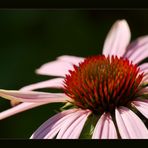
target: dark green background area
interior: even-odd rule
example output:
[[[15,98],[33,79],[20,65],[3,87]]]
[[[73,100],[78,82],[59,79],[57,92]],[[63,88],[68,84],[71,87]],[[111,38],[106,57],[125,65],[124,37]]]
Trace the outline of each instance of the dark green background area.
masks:
[[[5,89],[19,89],[24,86],[33,83],[49,79],[51,77],[36,75],[34,71],[44,63],[54,60],[57,56],[64,55],[72,55],[85,57],[92,55],[101,54],[103,44],[105,37],[113,23],[118,19],[125,19],[128,21],[132,34],[132,40],[139,36],[148,34],[148,10],[92,10],[72,9],[62,10],[0,10],[0,88]],[[63,104],[48,104],[16,115],[0,121],[0,138],[29,138],[35,129],[50,117],[55,114],[62,105]],[[9,101],[0,98],[0,112],[10,107]]]

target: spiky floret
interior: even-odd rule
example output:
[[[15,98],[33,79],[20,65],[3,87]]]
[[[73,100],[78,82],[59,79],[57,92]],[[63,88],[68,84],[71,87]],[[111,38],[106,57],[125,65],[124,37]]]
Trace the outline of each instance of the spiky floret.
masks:
[[[99,56],[94,56],[86,58],[83,62],[78,65],[79,66],[74,65],[74,69],[73,71],[69,71],[69,74],[65,76],[64,85],[64,89],[65,93],[74,101],[72,103],[77,106],[84,109],[89,109],[93,111],[95,113],[101,113],[105,111],[106,112],[110,111],[110,112],[114,111],[115,107],[128,105],[131,101],[137,97],[138,92],[140,89],[139,85],[143,77],[143,74],[139,74],[139,70],[137,66],[130,63],[127,59],[119,58],[116,56],[107,57],[98,55]]]

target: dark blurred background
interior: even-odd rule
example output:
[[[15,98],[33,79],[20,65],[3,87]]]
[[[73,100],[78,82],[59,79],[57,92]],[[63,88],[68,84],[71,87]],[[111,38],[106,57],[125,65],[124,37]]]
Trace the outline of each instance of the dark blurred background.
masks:
[[[5,89],[19,89],[24,86],[33,83],[49,79],[51,77],[36,75],[34,71],[44,63],[54,60],[57,56],[64,55],[72,55],[84,57],[101,53],[104,40],[112,24],[118,19],[125,19],[128,21],[132,34],[132,41],[139,36],[148,34],[148,10],[127,10],[102,10],[72,9],[68,9],[62,10],[58,9],[44,10],[25,10],[0,10],[0,88]],[[59,107],[60,107],[64,104],[48,104],[16,115],[0,121],[0,138],[19,139],[29,138],[32,133],[46,120],[57,112]],[[7,100],[0,98],[0,111],[10,108],[10,104]]]

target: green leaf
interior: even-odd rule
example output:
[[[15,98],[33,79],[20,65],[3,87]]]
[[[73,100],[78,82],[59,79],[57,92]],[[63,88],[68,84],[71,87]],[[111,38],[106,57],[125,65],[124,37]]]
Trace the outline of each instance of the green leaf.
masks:
[[[85,124],[83,129],[79,138],[82,139],[91,139],[95,126],[100,116],[94,115],[96,114],[91,114],[88,118]]]

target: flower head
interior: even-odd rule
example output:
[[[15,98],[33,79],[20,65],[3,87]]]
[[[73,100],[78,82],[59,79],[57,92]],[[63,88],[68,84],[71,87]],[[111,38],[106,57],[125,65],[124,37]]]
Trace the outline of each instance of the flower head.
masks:
[[[85,127],[88,125],[93,128],[90,128],[88,134],[85,138],[100,139],[109,139],[124,138],[128,139],[139,138],[148,138],[148,131],[144,121],[142,120],[141,116],[147,120],[148,116],[148,89],[147,85],[148,79],[148,63],[142,63],[143,60],[148,57],[148,36],[140,37],[129,45],[130,37],[130,30],[126,20],[118,20],[113,26],[108,34],[103,47],[103,55],[91,56],[86,58],[70,56],[60,56],[56,61],[45,64],[35,71],[39,74],[59,76],[59,78],[53,79],[23,87],[18,91],[14,91],[0,90],[0,96],[16,102],[23,102],[10,109],[0,113],[0,120],[22,111],[48,103],[61,102],[66,103],[62,111],[50,118],[37,129],[31,136],[32,139],[49,139],[53,138],[60,139],[75,139],[83,137],[84,133],[86,132]],[[37,91],[32,91],[41,88],[58,88],[63,90],[63,93],[48,93]],[[91,118],[93,122],[88,122]]]
[[[115,110],[116,107],[122,106],[126,106],[137,97],[138,97],[138,92],[142,89],[139,85],[143,77],[143,74],[138,74],[139,70],[137,66],[132,64],[126,59],[115,57],[114,56],[108,57],[102,56],[98,55],[100,56],[95,56],[87,58],[81,63],[77,66],[74,66],[74,70],[69,72],[71,73],[65,77],[64,81],[65,83],[64,88],[65,92],[73,101],[72,103],[81,108],[85,109],[89,109],[95,113],[111,112]]]

